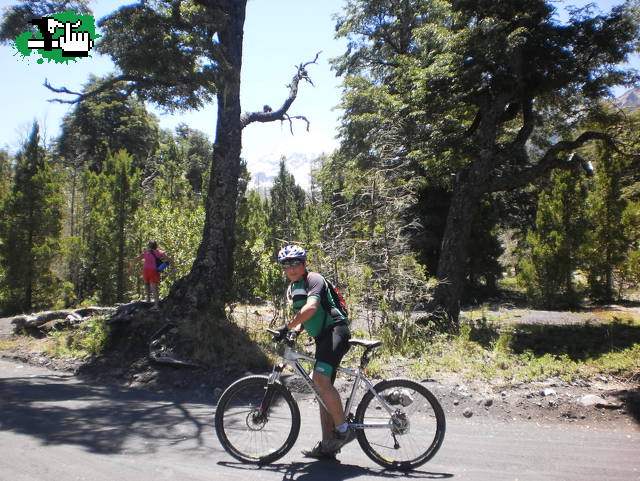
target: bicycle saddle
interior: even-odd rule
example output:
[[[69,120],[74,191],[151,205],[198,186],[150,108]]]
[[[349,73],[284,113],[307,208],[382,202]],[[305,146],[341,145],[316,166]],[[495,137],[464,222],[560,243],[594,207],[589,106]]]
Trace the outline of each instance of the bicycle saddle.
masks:
[[[382,340],[374,340],[354,339],[350,339],[348,344],[362,346],[368,349],[380,346],[382,344]]]

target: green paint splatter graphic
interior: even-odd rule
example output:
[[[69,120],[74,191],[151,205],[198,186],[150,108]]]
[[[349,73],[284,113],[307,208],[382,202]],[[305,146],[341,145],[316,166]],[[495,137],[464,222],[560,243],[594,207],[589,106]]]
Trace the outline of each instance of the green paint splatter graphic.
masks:
[[[78,58],[91,57],[88,52],[93,48],[96,39],[102,37],[96,33],[94,16],[78,14],[74,11],[70,10],[40,19],[36,19],[38,30],[35,35],[28,31],[24,32],[16,37],[15,42],[16,55],[20,55],[24,59],[31,56],[34,51],[40,56],[37,61],[38,65],[51,62],[60,63],[76,62]]]

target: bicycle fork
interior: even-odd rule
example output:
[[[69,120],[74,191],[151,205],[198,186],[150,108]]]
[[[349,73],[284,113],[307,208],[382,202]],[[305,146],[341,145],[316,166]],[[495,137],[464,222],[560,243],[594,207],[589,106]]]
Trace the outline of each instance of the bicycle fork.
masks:
[[[272,387],[278,380],[285,366],[285,365],[281,363],[275,366],[272,373],[269,378],[267,384],[263,398],[258,409],[257,414],[261,419],[268,418],[268,412],[272,402],[275,390]]]

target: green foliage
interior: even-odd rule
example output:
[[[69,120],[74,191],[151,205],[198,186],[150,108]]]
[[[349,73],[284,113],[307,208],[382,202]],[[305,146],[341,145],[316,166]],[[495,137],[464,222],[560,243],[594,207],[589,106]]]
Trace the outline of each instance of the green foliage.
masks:
[[[53,168],[48,152],[40,145],[39,126],[35,122],[31,133],[18,154],[12,191],[4,200],[0,217],[0,259],[4,272],[4,290],[6,297],[3,301],[2,310],[7,313],[26,312],[51,305],[59,287],[59,281],[52,271],[52,267],[59,251],[59,240],[61,235],[63,200],[60,175]]]
[[[185,157],[186,167],[186,171],[185,175],[191,186],[193,193],[197,195],[202,195],[206,190],[209,182],[213,145],[204,133],[190,128],[184,124],[179,124],[176,128],[176,142],[179,148],[181,155]]]
[[[303,237],[304,231],[303,227],[307,201],[305,192],[300,186],[296,184],[294,176],[286,169],[285,159],[284,157],[280,159],[279,172],[269,193],[270,200],[268,214],[269,237],[271,250],[271,266],[266,268],[265,276],[270,281],[269,293],[276,306],[282,307],[283,297],[285,290],[286,280],[275,263],[278,251],[284,246],[290,244],[299,244],[309,250],[311,239]],[[315,253],[310,253],[310,261]]]
[[[521,264],[521,279],[526,287],[528,297],[537,305],[554,308],[578,305],[572,274],[581,262],[580,247],[585,240],[586,224],[584,205],[586,198],[586,190],[582,182],[570,171],[555,170],[551,177],[552,186],[549,192],[542,191],[539,198],[535,229],[529,232],[527,239],[529,252]]]
[[[269,223],[272,227],[272,233],[274,240],[274,249],[276,252],[283,243],[305,243],[298,238],[302,230],[302,218],[306,204],[306,196],[304,190],[296,184],[294,176],[287,170],[285,164],[286,158],[282,157],[280,160],[279,171],[270,190],[270,200]]]
[[[204,222],[204,207],[198,203],[194,205],[193,200],[182,204],[177,204],[168,199],[160,199],[152,205],[145,205],[136,212],[133,222],[135,235],[130,239],[136,255],[142,251],[151,240],[156,241],[161,249],[165,251],[174,262],[162,273],[162,281],[159,287],[161,296],[167,295],[171,286],[175,281],[188,273],[193,263],[201,239]],[[143,289],[140,276],[137,271],[133,276],[136,295],[142,297]]]
[[[492,321],[477,323],[463,323],[458,335],[432,335],[427,343],[421,340],[406,354],[419,356],[427,362],[414,362],[411,367],[416,376],[432,376],[440,372],[457,372],[469,378],[510,384],[545,380],[554,377],[569,381],[579,378],[590,378],[598,374],[613,375],[632,380],[637,375],[640,358],[640,328],[634,320],[614,319],[613,321],[582,325],[531,325],[523,324],[501,327]]]
[[[92,171],[99,172],[108,156],[121,150],[126,150],[132,157],[134,166],[143,170],[150,158],[158,148],[159,130],[157,119],[147,111],[144,105],[128,92],[117,89],[110,89],[90,97],[76,105],[72,111],[63,118],[62,133],[59,140],[59,150],[68,165],[74,165],[77,169],[87,164]],[[107,79],[91,77],[83,89],[84,94],[95,88]]]
[[[333,62],[339,74],[344,75],[343,114],[340,129],[342,155],[362,172],[376,162],[391,163],[404,178],[453,193],[444,230],[439,258],[437,277],[441,280],[433,298],[455,322],[467,273],[464,265],[474,247],[471,228],[484,195],[522,188],[545,175],[553,168],[571,168],[573,163],[563,162],[564,154],[599,136],[600,132],[580,136],[588,119],[621,118],[603,109],[600,103],[613,85],[634,85],[635,72],[616,67],[635,51],[639,32],[635,10],[630,3],[613,9],[608,15],[594,15],[590,8],[572,10],[567,23],[558,22],[552,3],[541,0],[521,2],[487,2],[351,0],[338,20],[337,34],[349,42],[345,54]],[[483,225],[483,234],[491,234],[491,226]]]
[[[320,241],[324,255],[319,259],[321,272],[331,278],[345,292],[348,303],[352,304],[352,314],[365,317],[369,332],[373,333],[379,328],[390,336],[405,331],[397,325],[411,323],[410,314],[417,308],[423,308],[433,287],[428,281],[428,273],[417,261],[410,247],[408,234],[418,227],[408,209],[414,200],[417,184],[407,176],[401,160],[384,157],[371,157],[367,160],[350,159],[343,150],[330,156],[322,158],[314,176],[321,189],[315,194],[319,201],[318,215],[321,220]]]
[[[0,208],[1,210],[4,200],[7,198],[11,191],[13,176],[13,172],[9,153],[5,150],[0,150]]]
[[[586,268],[590,297],[595,300],[609,302],[614,299],[614,270],[618,269],[624,261],[628,242],[625,230],[621,228],[623,213],[628,202],[621,197],[621,174],[624,164],[624,160],[619,154],[615,154],[609,149],[600,149],[595,177],[595,188],[590,192],[589,201],[589,217],[591,228],[588,235],[587,246]]]
[[[590,16],[586,10],[576,10],[566,25],[560,25],[554,17],[554,8],[546,1],[534,0],[518,3],[475,4],[471,2],[427,1],[395,2],[355,0],[349,3],[337,26],[338,36],[349,40],[348,51],[334,62],[339,73],[345,75],[344,115],[342,133],[351,150],[364,158],[382,138],[395,139],[403,155],[428,164],[430,181],[446,185],[451,182],[450,175],[477,155],[480,138],[474,135],[473,124],[480,119],[477,113],[488,115],[497,102],[520,102],[524,99],[541,98],[535,115],[542,115],[544,109],[563,109],[568,113],[584,107],[578,97],[597,98],[606,92],[606,86],[630,83],[633,72],[604,67],[622,62],[633,51],[638,30],[632,12],[623,8],[614,9],[609,16]],[[523,132],[505,116],[493,124],[497,144],[507,146]],[[508,156],[494,159],[498,171],[514,169],[525,153],[510,150]],[[555,117],[555,122],[569,123],[577,118]],[[572,99],[573,107],[561,97]]]
[[[47,352],[54,357],[79,357],[83,358],[99,356],[103,353],[107,345],[110,329],[110,325],[106,317],[96,317],[84,323],[77,328],[50,332]]]
[[[628,203],[622,217],[622,224],[625,236],[628,242],[628,249],[626,250],[624,259],[619,265],[615,272],[619,279],[619,289],[618,296],[621,297],[623,288],[637,288],[640,284],[640,202],[632,201]]]
[[[115,155],[108,157],[99,173],[87,170],[84,180],[86,191],[86,206],[84,226],[85,230],[83,238],[85,263],[83,276],[85,280],[84,292],[91,296],[96,296],[99,302],[106,304],[123,301],[128,287],[126,269],[129,259],[135,254],[128,234],[134,227],[135,214],[139,207],[141,198],[139,189],[140,173],[133,165],[131,156],[123,150]]]
[[[172,1],[153,0],[145,3],[128,5],[117,10],[102,20],[100,25],[105,35],[97,47],[99,52],[110,56],[118,69],[125,73],[129,88],[134,87],[141,98],[163,105],[169,110],[198,108],[211,101],[216,89],[216,83],[224,78],[224,58],[216,36],[224,24],[225,16],[219,8],[202,6],[203,2],[187,1],[176,3]]]
[[[244,198],[240,200],[236,223],[236,233],[235,270],[234,279],[236,295],[239,300],[252,301],[269,299],[274,297],[274,293],[270,290],[276,278],[282,275],[274,264],[273,247],[270,238],[271,229],[268,219],[268,203],[262,200],[257,190],[251,190]]]

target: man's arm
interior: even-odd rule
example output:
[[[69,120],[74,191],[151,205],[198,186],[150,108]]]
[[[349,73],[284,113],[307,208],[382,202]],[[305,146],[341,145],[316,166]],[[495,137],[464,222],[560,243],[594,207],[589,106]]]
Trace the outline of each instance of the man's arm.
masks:
[[[314,315],[318,308],[320,304],[320,300],[315,297],[308,297],[306,303],[287,325],[287,328],[291,330],[310,319]]]

